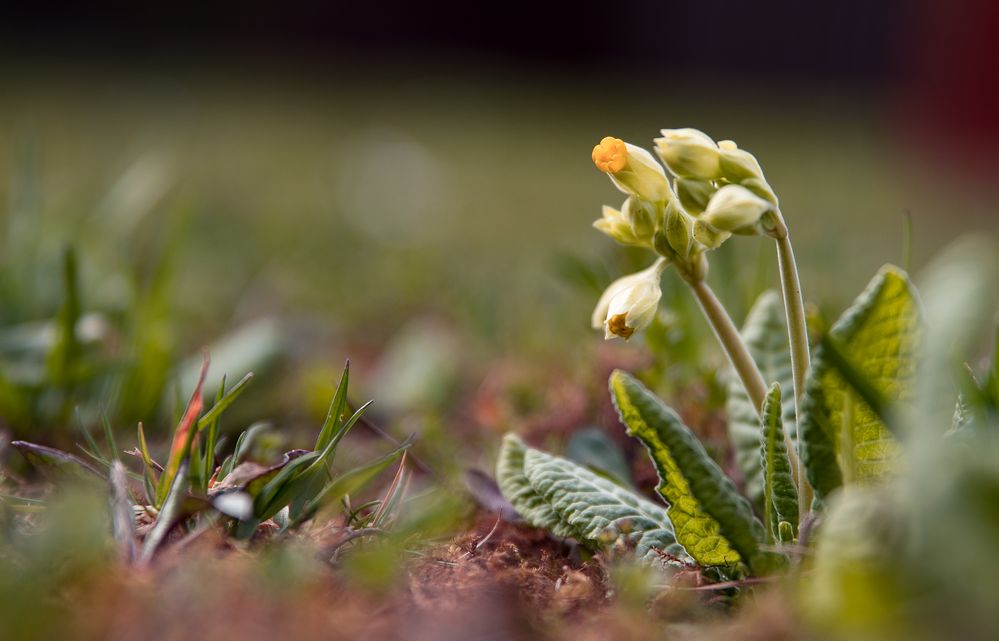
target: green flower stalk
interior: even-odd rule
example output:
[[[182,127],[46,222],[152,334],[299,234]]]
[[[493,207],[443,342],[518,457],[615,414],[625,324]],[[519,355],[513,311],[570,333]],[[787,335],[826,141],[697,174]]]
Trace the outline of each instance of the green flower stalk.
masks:
[[[801,400],[804,392],[806,376],[810,366],[810,357],[806,318],[801,287],[792,246],[790,240],[787,227],[779,211],[775,211],[771,228],[767,233],[775,239],[778,256],[778,263],[789,337],[796,420],[800,426],[801,412]],[[799,479],[799,513],[806,514],[811,504],[812,492],[804,473],[804,467],[799,454],[797,464],[797,475]]]

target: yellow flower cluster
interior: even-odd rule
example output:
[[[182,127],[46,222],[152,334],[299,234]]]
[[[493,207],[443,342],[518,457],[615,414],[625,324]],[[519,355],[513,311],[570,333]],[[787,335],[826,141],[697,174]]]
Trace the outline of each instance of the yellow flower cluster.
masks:
[[[666,129],[653,142],[662,165],[649,151],[613,137],[605,137],[592,150],[592,160],[598,169],[608,175],[614,185],[627,196],[620,210],[605,205],[602,217],[594,222],[594,227],[622,244],[647,248],[659,254],[657,262],[647,270],[619,279],[608,288],[594,312],[593,326],[604,329],[607,338],[618,336],[626,339],[652,322],[660,296],[659,275],[671,262],[687,281],[703,279],[705,271],[704,252],[718,247],[733,234],[766,234],[779,218],[776,196],[766,181],[755,157],[729,140],[716,142],[697,129]]]

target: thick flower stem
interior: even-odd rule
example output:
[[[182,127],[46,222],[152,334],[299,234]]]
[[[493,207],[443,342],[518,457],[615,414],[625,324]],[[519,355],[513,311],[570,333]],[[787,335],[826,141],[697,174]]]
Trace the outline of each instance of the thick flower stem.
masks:
[[[756,363],[745,344],[741,335],[728,314],[707,283],[701,278],[686,279],[727,355],[730,362],[740,378],[749,397],[757,412],[761,418],[763,406],[768,390],[765,380]],[[785,433],[785,441],[790,465],[799,488],[807,485],[799,458],[790,437]]]
[[[786,226],[782,219],[778,219],[777,225],[772,234],[777,244],[778,263],[788,329],[794,391],[796,424],[800,430],[801,420],[801,401],[804,390],[805,380],[810,364],[808,336],[802,293],[793,251]],[[807,481],[800,455],[801,444],[799,439],[798,475],[799,483],[799,512],[803,516],[808,512],[812,498],[812,491]]]
[[[704,279],[691,279],[687,281],[735,370],[742,382],[758,414],[762,413],[762,407],[767,394],[767,385],[757,365],[748,350],[738,330],[722,305]]]

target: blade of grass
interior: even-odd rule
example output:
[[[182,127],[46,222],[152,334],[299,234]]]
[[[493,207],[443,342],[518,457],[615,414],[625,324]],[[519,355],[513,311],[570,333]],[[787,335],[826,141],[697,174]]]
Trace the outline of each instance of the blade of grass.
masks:
[[[201,476],[203,481],[201,487],[202,491],[206,492],[209,479],[214,471],[215,454],[215,450],[220,421],[220,413],[209,424],[207,430],[205,446],[204,457],[201,463]],[[212,410],[219,406],[225,395],[226,385],[226,375],[223,373]]]
[[[209,363],[207,354],[202,365],[200,376],[184,414],[175,432],[170,454],[157,490],[157,506],[163,505],[175,477],[182,463],[189,453],[193,439],[196,433],[195,424],[203,406],[202,390]]]
[[[376,500],[369,501],[357,507],[352,509],[349,503],[348,496],[346,494],[341,502],[347,515],[345,521],[347,526],[353,526],[356,520],[365,509],[372,508],[381,504],[381,500],[376,499]],[[370,514],[367,519],[360,525],[365,525],[370,522],[371,518]]]
[[[111,461],[103,455],[96,441],[84,423],[78,409],[77,410],[77,425],[87,443],[88,448],[78,444],[78,447],[85,453],[106,468],[110,468]]]
[[[222,413],[226,409],[238,398],[253,379],[254,373],[248,373],[227,392],[223,395],[219,396],[215,404],[198,421],[197,426],[198,432],[209,426],[214,421],[218,419]]]
[[[76,327],[81,315],[81,303],[79,293],[78,265],[75,250],[72,246],[67,246],[63,254],[63,277],[64,299],[58,314],[57,325],[57,337],[47,359],[47,368],[48,378],[54,387],[61,388],[63,396],[60,416],[66,419],[69,415],[72,402],[72,392],[77,376],[77,363],[82,349],[76,334]]]
[[[296,520],[315,492],[321,491],[316,485],[316,479],[329,470],[338,444],[342,438],[358,420],[371,403],[370,401],[360,408],[343,424],[335,437],[327,443],[326,447],[320,452],[315,452],[297,459],[291,464],[287,466],[271,481],[267,484],[255,500],[255,511],[257,518],[261,521],[271,518],[274,514],[286,505],[295,504],[297,508],[291,520]]]
[[[338,500],[342,497],[358,491],[394,462],[402,456],[411,443],[407,441],[403,446],[375,461],[343,473],[329,483],[314,497],[309,502],[301,514],[290,523],[289,527],[293,528],[312,517],[321,506]]]
[[[371,520],[371,524],[376,527],[381,527],[384,515],[390,511],[390,506],[394,508],[395,500],[395,494],[402,484],[401,483],[405,469],[406,459],[406,452],[403,452],[398,468],[392,482],[387,490],[383,499]]]
[[[320,491],[326,481],[332,478],[331,471],[337,447],[344,436],[359,420],[371,402],[371,400],[360,408],[346,421],[342,424],[334,435],[327,443],[319,460],[312,464],[302,475],[302,479],[296,488],[290,502],[290,515],[292,520],[297,519],[313,496]]]
[[[119,459],[117,444],[109,419],[106,413],[102,413],[102,425],[106,442],[110,451],[110,459],[113,461],[118,461]]]
[[[346,397],[349,380],[350,361],[347,360],[335,393],[319,435],[316,442],[315,450],[321,450],[325,448],[329,441],[333,436],[335,427],[342,419],[346,406]]]
[[[145,437],[143,424],[139,421],[137,429],[140,456],[143,462],[143,479],[147,502],[154,503],[156,496],[155,490],[158,480],[154,464],[149,454],[147,442]]]
[[[335,455],[336,448],[343,438],[360,419],[365,411],[374,401],[368,401],[354,412],[352,416],[344,422],[326,448],[330,451],[327,470],[332,466],[333,459]]]

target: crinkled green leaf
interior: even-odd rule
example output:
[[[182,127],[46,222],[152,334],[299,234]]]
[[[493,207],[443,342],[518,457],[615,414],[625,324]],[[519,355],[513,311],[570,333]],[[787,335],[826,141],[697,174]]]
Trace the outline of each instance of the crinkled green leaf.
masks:
[[[657,469],[660,479],[658,490],[669,505],[668,514],[673,524],[677,540],[699,564],[711,566],[732,566],[743,563],[756,573],[769,570],[771,561],[757,546],[766,539],[763,526],[753,514],[752,508],[677,415],[638,381],[618,369],[610,377],[611,394],[620,416],[628,431],[645,445]]]
[[[774,540],[780,540],[779,531],[779,524],[783,521],[792,525],[792,533],[797,527],[799,514],[797,490],[788,456],[781,416],[781,387],[776,383],[771,386],[763,406],[761,455],[764,486],[764,509],[767,516],[765,522],[769,524]]]
[[[869,480],[879,478],[891,469],[898,450],[898,444],[886,426],[846,381],[820,345],[815,351],[802,403],[802,459],[817,499],[821,500],[847,480]],[[921,327],[918,299],[907,275],[896,267],[888,265],[881,269],[865,290],[831,328],[829,334],[858,374],[864,376],[868,385],[891,403],[904,403],[912,398],[912,382]],[[843,430],[844,424],[850,424],[851,430]]]
[[[543,496],[532,487],[524,471],[524,458],[528,448],[520,438],[513,433],[505,435],[497,463],[496,474],[497,482],[504,496],[524,519],[533,526],[546,529],[561,537],[577,537],[578,533],[561,520],[559,516]]]
[[[525,451],[525,473],[532,487],[547,501],[561,521],[580,534],[583,540],[608,543],[624,536],[636,543],[636,553],[640,559],[652,562],[659,558],[657,550],[682,558],[687,556],[682,547],[677,544],[666,510],[660,506],[638,496],[570,461],[530,448]]]
[[[591,545],[609,544],[623,536],[635,543],[638,556],[648,562],[658,562],[660,557],[657,551],[663,551],[685,561],[687,557],[682,547],[677,544],[666,511],[660,506],[633,493],[571,461],[527,447],[519,437],[510,433],[505,437],[497,466],[497,481],[506,498],[531,525],[548,529],[558,536],[571,536]]]
[[[784,390],[793,390],[793,381],[786,323],[781,296],[775,291],[770,290],[765,292],[757,299],[746,318],[741,333],[747,347],[766,381],[779,383]],[[760,464],[760,449],[762,445],[759,413],[746,393],[744,383],[733,373],[729,374],[726,407],[729,435],[735,451],[736,461],[745,478],[744,492],[757,506],[763,506],[763,471]],[[782,420],[787,434],[795,437],[795,411],[793,394],[787,394],[782,404]]]

